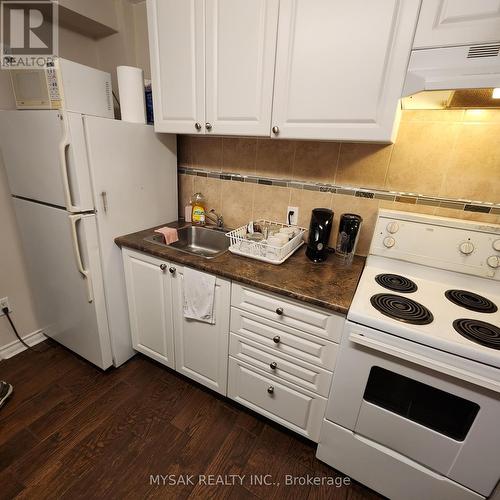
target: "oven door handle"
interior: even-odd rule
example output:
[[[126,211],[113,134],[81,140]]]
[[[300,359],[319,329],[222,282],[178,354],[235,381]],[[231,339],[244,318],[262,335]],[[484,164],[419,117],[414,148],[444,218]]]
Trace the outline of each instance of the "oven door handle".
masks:
[[[410,362],[451,376],[456,378],[491,390],[500,393],[500,382],[438,361],[430,359],[422,355],[414,353],[398,347],[390,345],[375,339],[370,338],[358,333],[350,333],[349,340],[356,344],[405,360]]]

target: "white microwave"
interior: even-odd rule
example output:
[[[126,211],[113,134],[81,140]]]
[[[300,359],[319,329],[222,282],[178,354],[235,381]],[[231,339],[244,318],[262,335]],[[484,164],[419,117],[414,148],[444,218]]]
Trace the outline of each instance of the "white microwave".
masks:
[[[10,70],[11,80],[17,109],[35,109],[62,110],[109,118],[114,118],[111,81],[111,74],[64,59],[57,58],[53,67],[42,69],[16,69]]]

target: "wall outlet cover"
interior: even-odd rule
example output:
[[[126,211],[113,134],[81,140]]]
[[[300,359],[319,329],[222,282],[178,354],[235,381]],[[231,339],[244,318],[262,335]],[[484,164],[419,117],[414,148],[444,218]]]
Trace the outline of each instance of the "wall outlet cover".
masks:
[[[298,224],[299,208],[300,207],[292,206],[288,206],[286,216],[286,222],[287,224],[296,225]]]
[[[5,297],[0,299],[0,316],[4,315],[3,310],[6,306],[7,307],[10,314],[12,311],[9,304],[8,297]]]

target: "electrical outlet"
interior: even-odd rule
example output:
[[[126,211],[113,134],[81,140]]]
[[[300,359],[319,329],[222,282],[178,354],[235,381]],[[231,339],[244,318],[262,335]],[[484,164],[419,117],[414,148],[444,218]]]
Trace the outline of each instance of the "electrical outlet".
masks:
[[[3,310],[6,306],[7,307],[10,314],[12,311],[9,304],[8,299],[8,297],[3,297],[5,298],[0,299],[0,316],[4,315]]]
[[[292,206],[288,206],[286,216],[286,222],[287,224],[296,225],[298,224],[299,208],[299,207]]]

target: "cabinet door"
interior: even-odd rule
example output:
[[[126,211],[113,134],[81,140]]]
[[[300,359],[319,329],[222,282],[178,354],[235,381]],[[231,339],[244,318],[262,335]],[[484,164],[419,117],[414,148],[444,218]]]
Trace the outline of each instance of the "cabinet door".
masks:
[[[204,0],[148,0],[147,5],[149,40],[154,105],[155,127],[156,132],[183,133],[203,133],[205,129],[204,75]]]
[[[500,0],[424,0],[422,6],[417,27],[414,44],[414,48],[422,48],[494,42],[500,41]]]
[[[172,276],[175,336],[176,370],[190,378],[226,396],[227,384],[227,370],[229,342],[230,290],[231,286],[230,281],[216,277],[215,304],[215,325],[184,318],[183,311],[184,285],[184,275],[182,266],[175,265],[176,271]]]
[[[275,137],[389,142],[395,138],[397,113],[418,14],[420,0],[387,0],[372,2],[361,0],[281,0],[280,9],[272,125],[279,128]]]
[[[217,134],[252,135],[270,135],[270,129],[279,0],[207,0],[206,9],[206,112],[207,120],[212,126],[209,132]]]
[[[123,256],[132,340],[134,349],[174,369],[174,351],[172,305],[172,295],[169,277],[165,273],[168,266],[165,262],[150,256],[124,249]]]

